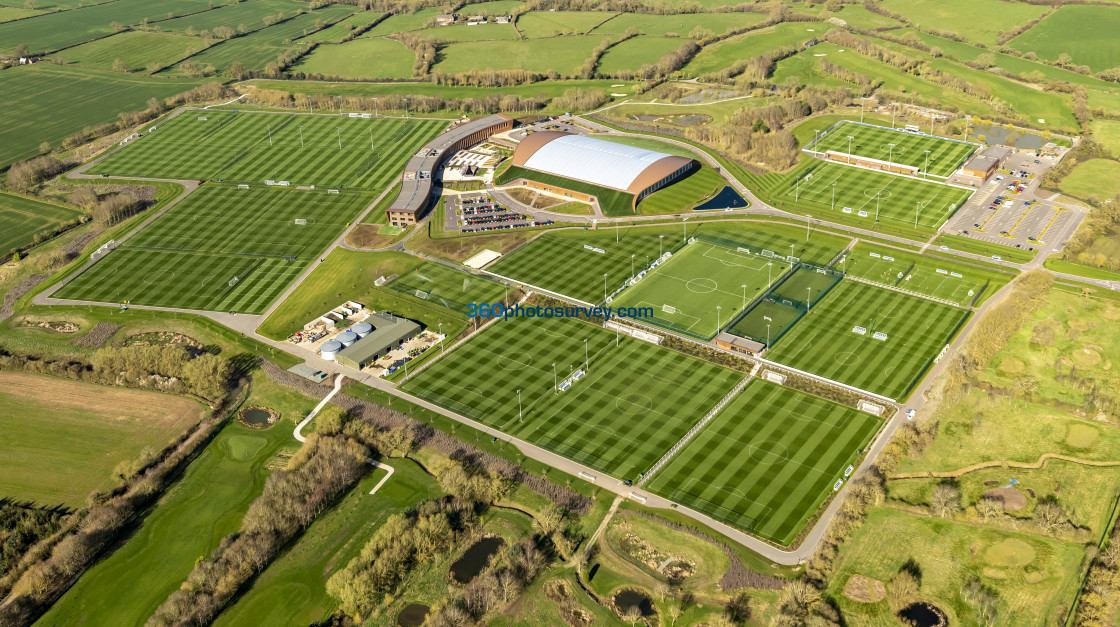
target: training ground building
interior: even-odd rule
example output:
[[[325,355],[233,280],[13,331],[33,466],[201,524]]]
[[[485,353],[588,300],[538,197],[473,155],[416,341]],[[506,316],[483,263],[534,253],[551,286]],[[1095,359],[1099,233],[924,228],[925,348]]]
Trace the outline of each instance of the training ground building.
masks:
[[[972,177],[982,182],[988,179],[1014,153],[1011,148],[1004,146],[990,146],[983,151],[970,159],[962,168],[962,174],[968,177]]]
[[[391,351],[401,347],[403,343],[417,336],[421,330],[420,325],[414,321],[382,312],[372,314],[362,321],[372,327],[363,337],[343,348],[334,355],[334,360],[339,364],[360,370],[371,364]]]
[[[430,208],[434,187],[433,174],[438,171],[443,161],[463,149],[479,143],[493,135],[513,128],[514,121],[506,116],[498,114],[470,121],[458,123],[420,148],[407,163],[401,179],[401,188],[397,196],[386,211],[389,225],[405,227],[418,223]]]
[[[920,169],[914,166],[866,157],[835,151],[829,150],[824,153],[825,159],[853,165],[870,169],[885,171],[900,174],[915,176],[919,173]]]
[[[512,166],[629,194],[633,197],[631,208],[636,211],[637,203],[643,198],[681,178],[700,165],[697,160],[560,131],[541,131],[525,137],[516,147],[512,160]],[[562,183],[539,181],[521,178],[507,182],[590,203],[593,194],[564,187]]]

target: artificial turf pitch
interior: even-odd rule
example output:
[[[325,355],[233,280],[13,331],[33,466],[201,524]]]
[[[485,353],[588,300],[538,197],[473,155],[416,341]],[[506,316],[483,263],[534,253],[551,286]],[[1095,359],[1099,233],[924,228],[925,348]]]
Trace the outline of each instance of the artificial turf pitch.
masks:
[[[403,390],[619,479],[638,479],[717,403],[727,395],[744,374],[568,318],[514,319],[497,322],[402,385]],[[573,371],[584,367],[589,362],[587,374],[565,391],[557,391],[553,381],[562,381]]]
[[[491,279],[471,274],[436,263],[424,261],[415,270],[388,283],[388,287],[398,292],[436,304],[466,316],[469,304],[490,304],[502,302],[506,293],[506,287],[500,283]]]
[[[980,146],[966,142],[848,121],[843,121],[811,143],[808,149],[821,153],[832,151],[917,167],[921,171],[943,179],[948,178]],[[927,168],[927,150],[929,151]],[[849,144],[849,137],[853,138]]]
[[[216,111],[185,111],[98,164],[95,171],[126,177],[220,180],[230,182],[263,184],[266,180],[287,181],[293,186],[372,189],[383,189],[394,182],[413,151],[443,130],[447,123],[438,120],[370,119],[317,115],[275,114]]]
[[[791,543],[849,465],[854,462],[882,423],[873,416],[804,393],[761,380],[754,380],[712,419],[646,486],[650,491],[726,523],[784,545]]]
[[[773,361],[894,399],[903,399],[968,317],[967,310],[846,279],[832,289],[819,303],[814,303],[798,324],[781,339],[766,356]],[[887,334],[886,340],[874,339],[876,331]],[[857,326],[864,327],[867,333],[861,335],[852,330]]]
[[[611,304],[615,307],[647,307],[653,309],[655,315],[642,321],[705,340],[710,339],[763,291],[789,268],[788,264],[734,248],[698,239],[652,270],[635,285],[625,290]]]
[[[355,192],[329,194],[324,190],[285,190],[261,187],[245,190],[230,186],[207,185],[200,188],[125,243],[109,253],[53,295],[58,298],[106,302],[128,302],[134,304],[257,314],[264,312],[276,297],[294,280],[371,200],[371,194]]]

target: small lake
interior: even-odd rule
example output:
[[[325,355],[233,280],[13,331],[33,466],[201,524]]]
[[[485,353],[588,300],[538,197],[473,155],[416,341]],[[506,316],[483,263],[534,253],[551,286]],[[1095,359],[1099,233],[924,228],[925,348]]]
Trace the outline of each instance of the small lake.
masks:
[[[635,590],[629,589],[625,589],[615,594],[614,601],[620,613],[624,614],[631,608],[636,607],[643,617],[652,616],[655,612],[650,598],[643,594]]]
[[[725,186],[718,194],[702,204],[693,208],[693,211],[706,211],[730,209],[742,209],[747,207],[747,202],[736,190],[729,186]]]
[[[403,609],[398,615],[396,624],[400,627],[418,627],[422,625],[427,618],[430,612],[429,606],[418,604],[410,604]]]
[[[461,558],[451,565],[451,574],[454,580],[462,585],[468,583],[481,573],[488,563],[490,559],[505,543],[503,539],[498,537],[487,537],[479,540],[466,551]]]
[[[913,625],[917,627],[945,627],[949,624],[947,618],[943,612],[937,607],[925,602],[918,602],[910,605],[904,608],[899,612],[898,616],[904,623]]]
[[[266,426],[269,424],[270,414],[269,412],[261,409],[251,409],[244,412],[242,416],[243,421],[254,426]]]

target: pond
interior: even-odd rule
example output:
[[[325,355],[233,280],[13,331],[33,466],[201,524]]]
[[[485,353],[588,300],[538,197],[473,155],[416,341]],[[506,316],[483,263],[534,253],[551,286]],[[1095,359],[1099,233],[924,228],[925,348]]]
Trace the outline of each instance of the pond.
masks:
[[[501,537],[486,537],[478,541],[465,552],[462,557],[451,565],[451,574],[454,580],[461,584],[466,584],[476,577],[486,566],[491,558],[505,543]]]
[[[947,618],[943,611],[931,604],[926,602],[916,602],[904,608],[899,612],[898,616],[903,623],[919,627],[945,627],[949,624]]]
[[[398,614],[397,623],[398,627],[418,627],[422,625],[427,618],[430,612],[429,606],[414,603],[407,606]]]
[[[242,413],[242,419],[251,426],[268,426],[271,415],[268,411],[261,409],[250,409]]]
[[[975,142],[980,135],[984,135],[986,143],[1012,146],[1016,148],[1034,150],[1040,148],[1049,141],[1039,135],[1019,130],[985,125],[970,126],[968,139]]]
[[[625,615],[632,608],[636,607],[643,617],[654,615],[655,611],[650,598],[638,591],[631,589],[624,589],[617,593],[614,598],[614,602],[617,607],[620,614]]]
[[[747,202],[736,190],[729,186],[725,186],[718,194],[702,204],[693,208],[693,211],[706,211],[732,209],[741,209],[747,207]]]

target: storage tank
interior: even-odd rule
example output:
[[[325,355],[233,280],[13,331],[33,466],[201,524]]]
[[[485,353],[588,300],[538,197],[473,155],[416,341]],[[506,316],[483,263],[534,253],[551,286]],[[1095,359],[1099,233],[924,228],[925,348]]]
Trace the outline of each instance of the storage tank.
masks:
[[[321,356],[323,359],[332,361],[335,360],[337,354],[343,347],[342,343],[336,340],[329,340],[322,345],[320,350]]]
[[[356,334],[358,338],[362,338],[369,334],[369,333],[373,331],[373,326],[368,323],[362,322],[354,325],[350,330]]]
[[[347,347],[353,344],[358,339],[358,335],[354,332],[349,330],[341,333],[335,338],[343,347]]]

